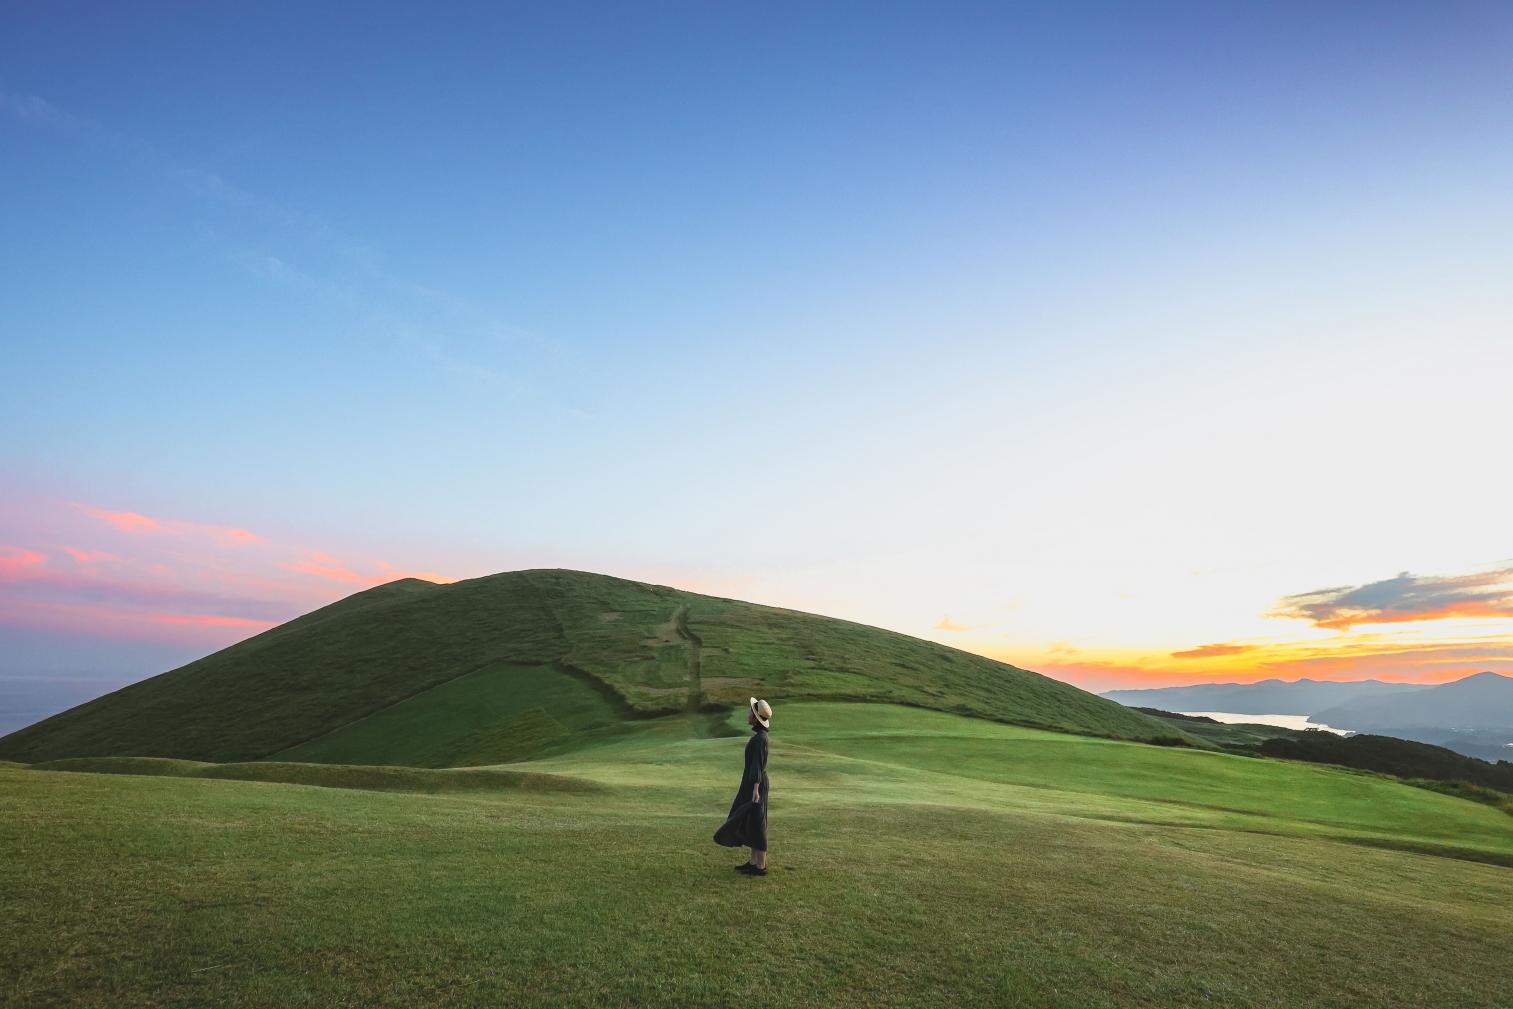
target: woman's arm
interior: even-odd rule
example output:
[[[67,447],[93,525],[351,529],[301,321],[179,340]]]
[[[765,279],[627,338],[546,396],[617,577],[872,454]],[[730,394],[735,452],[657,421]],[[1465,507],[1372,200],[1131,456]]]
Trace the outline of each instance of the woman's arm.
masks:
[[[755,757],[756,766],[754,776],[755,782],[753,790],[753,802],[760,802],[760,787],[762,778],[765,773],[767,763],[769,742],[766,733],[759,733],[757,741]]]

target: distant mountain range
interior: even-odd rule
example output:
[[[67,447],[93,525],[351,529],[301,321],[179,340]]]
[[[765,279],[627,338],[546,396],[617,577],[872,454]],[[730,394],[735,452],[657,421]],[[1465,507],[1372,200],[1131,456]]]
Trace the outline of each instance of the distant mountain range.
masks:
[[[1146,689],[1108,691],[1101,696],[1132,707],[1153,707],[1171,711],[1214,711],[1244,714],[1282,714],[1305,715],[1359,700],[1416,694],[1431,688],[1413,684],[1391,683],[1375,680],[1345,682],[1269,679],[1252,683],[1225,683]]]
[[[1408,694],[1359,696],[1315,713],[1314,720],[1359,731],[1379,731],[1392,728],[1415,727],[1469,731],[1502,729],[1513,725],[1513,677],[1484,672],[1460,680]]]
[[[1276,714],[1306,715],[1313,721],[1349,731],[1383,734],[1445,746],[1464,754],[1490,760],[1513,760],[1513,718],[1513,677],[1487,671],[1437,686],[1388,683],[1375,680],[1340,682],[1266,680],[1251,684],[1208,684],[1180,687],[1110,691],[1101,696],[1135,707],[1155,707],[1173,711],[1209,711],[1259,715]]]

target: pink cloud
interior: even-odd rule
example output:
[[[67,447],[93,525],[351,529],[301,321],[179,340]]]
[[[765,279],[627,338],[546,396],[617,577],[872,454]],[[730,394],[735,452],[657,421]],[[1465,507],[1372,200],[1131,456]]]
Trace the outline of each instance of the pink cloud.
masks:
[[[13,546],[0,546],[0,581],[18,581],[35,577],[41,574],[47,559],[46,555],[30,550]]]
[[[30,530],[26,540],[49,544],[41,549],[0,544],[0,623],[96,639],[149,640],[219,648],[362,589],[409,576],[442,583],[451,579],[433,572],[412,572],[376,558],[314,550],[296,544],[270,542],[242,527],[208,524],[64,500],[38,498],[27,503],[15,498],[3,503],[5,519]]]
[[[84,549],[67,546],[62,546],[62,551],[70,556],[78,565],[85,567],[107,561],[120,561],[120,556],[107,552]]]
[[[123,533],[132,534],[157,533],[163,530],[162,525],[154,519],[136,513],[121,511],[111,511],[77,504],[79,510],[90,517],[106,523]]]
[[[362,585],[372,583],[374,579],[358,574],[345,567],[335,558],[320,552],[311,552],[306,560],[297,563],[280,565],[287,570],[343,584]]]
[[[418,573],[409,573],[383,561],[375,561],[366,566],[376,569],[373,574],[365,575],[353,570],[337,558],[323,552],[313,551],[308,553],[304,561],[280,565],[286,570],[342,584],[368,587],[406,578],[416,578],[437,583],[450,583],[456,579],[430,572]]]
[[[157,519],[134,512],[116,511],[75,503],[74,507],[83,514],[109,525],[118,531],[130,535],[153,535],[202,536],[217,540],[230,545],[249,545],[263,542],[261,537],[244,528],[217,526],[181,520]]]

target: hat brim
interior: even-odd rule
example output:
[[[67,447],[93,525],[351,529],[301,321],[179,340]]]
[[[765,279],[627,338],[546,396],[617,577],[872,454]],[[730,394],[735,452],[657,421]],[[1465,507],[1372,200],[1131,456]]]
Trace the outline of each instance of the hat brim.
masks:
[[[770,717],[764,719],[757,711],[758,698],[750,697],[748,704],[748,711],[756,720],[760,724],[764,727],[770,727]]]

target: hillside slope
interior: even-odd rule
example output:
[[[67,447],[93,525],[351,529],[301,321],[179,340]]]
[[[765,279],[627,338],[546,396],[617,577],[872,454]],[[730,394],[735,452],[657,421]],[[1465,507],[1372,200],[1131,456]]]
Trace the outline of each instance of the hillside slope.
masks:
[[[544,745],[586,728],[658,715],[743,704],[747,696],[895,702],[1082,734],[1135,739],[1172,737],[1170,727],[1054,679],[937,644],[855,623],[603,576],[563,570],[528,570],[440,585],[409,579],[364,591],[171,672],[132,685],[0,739],[0,759],[36,761],[68,757],[133,755],[240,762],[296,753],[297,759],[365,763],[496,762],[520,758],[532,751],[519,741],[538,737]],[[321,739],[345,736],[323,754]],[[395,759],[396,744],[409,756]]]

